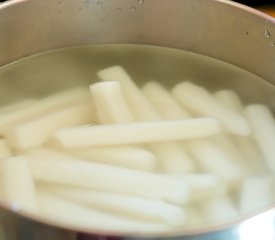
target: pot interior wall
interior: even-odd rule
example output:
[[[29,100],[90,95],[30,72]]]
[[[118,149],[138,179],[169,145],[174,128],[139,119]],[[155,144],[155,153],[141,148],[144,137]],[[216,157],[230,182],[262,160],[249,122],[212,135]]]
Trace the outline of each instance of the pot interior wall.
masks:
[[[274,81],[275,70],[274,66],[275,60],[274,47],[273,47],[275,31],[274,19],[249,8],[228,1],[198,0],[191,1],[185,0],[173,0],[169,1],[163,0],[139,0],[135,1],[119,0],[84,0],[79,1],[69,0],[65,1],[61,0],[29,0],[25,1],[12,1],[1,5],[0,24],[0,65],[14,61],[19,58],[52,49],[96,43],[135,43],[156,45],[183,49],[213,57],[233,64],[256,74],[270,81]]]

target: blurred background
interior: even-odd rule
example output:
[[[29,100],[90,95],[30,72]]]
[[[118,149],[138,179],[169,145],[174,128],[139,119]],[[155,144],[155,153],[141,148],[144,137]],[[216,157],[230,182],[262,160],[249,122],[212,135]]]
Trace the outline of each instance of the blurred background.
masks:
[[[237,1],[237,0],[235,1],[249,6],[254,7],[274,17],[275,17],[275,0],[247,0]]]
[[[235,1],[237,2],[252,6],[260,6],[268,4],[275,4],[275,1],[273,0],[244,0],[242,1]]]

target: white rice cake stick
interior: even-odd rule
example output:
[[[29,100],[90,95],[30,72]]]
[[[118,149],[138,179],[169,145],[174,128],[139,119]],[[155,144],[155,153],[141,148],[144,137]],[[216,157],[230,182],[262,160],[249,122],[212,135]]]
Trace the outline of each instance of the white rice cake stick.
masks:
[[[199,138],[215,135],[220,132],[220,126],[218,120],[211,118],[195,118],[197,119],[175,120],[152,121],[146,122],[138,122],[123,124],[100,125],[83,128],[79,127],[70,128],[58,130],[55,134],[64,147],[82,147],[87,146],[110,145],[141,143],[163,141],[169,141],[186,139]]]
[[[92,191],[86,189],[82,189],[69,187],[61,187],[49,186],[45,189],[67,199],[72,200],[86,206],[100,210],[109,212],[115,214],[119,216],[123,216],[128,217],[133,219],[142,220],[146,222],[157,222],[172,225],[180,225],[184,224],[185,220],[185,212],[183,208],[156,200],[149,199],[126,195],[111,193]]]
[[[239,96],[235,91],[226,89],[227,90],[221,90],[214,93],[214,96],[225,105],[233,110],[234,110],[240,113],[243,113],[244,110],[242,102]]]
[[[101,71],[98,74],[102,80],[114,79],[120,82],[126,99],[128,103],[135,120],[142,121],[152,121],[161,120],[162,118],[153,105],[145,96],[122,67],[116,66],[114,67],[108,68]],[[156,156],[160,162],[161,171],[170,174],[180,174],[194,170],[190,157],[185,153],[183,148],[179,144],[175,142],[164,142],[158,147],[159,143],[149,144],[148,147]]]
[[[233,135],[232,139],[242,155],[244,160],[244,164],[246,162],[248,169],[249,173],[252,174],[261,175],[269,172],[266,164],[265,163],[263,156],[259,147],[254,140],[250,137],[241,136],[237,136]],[[217,91],[215,94],[216,98],[220,100],[223,103],[232,109],[242,114],[244,114],[244,110],[245,110],[243,105],[241,99],[237,93],[231,90],[220,90],[222,91]]]
[[[212,142],[208,140],[195,140],[188,143],[187,142],[188,148],[193,156],[197,161],[203,170],[207,173],[213,174],[218,176],[222,178],[230,187],[234,186],[240,182],[243,177],[243,173],[238,165],[231,159],[229,155],[218,146]]]
[[[242,185],[240,201],[240,210],[242,214],[251,213],[263,209],[274,202],[275,201],[274,194],[274,181],[275,180],[270,177],[252,177],[245,179]]]
[[[177,176],[176,178],[180,180],[185,181],[190,185],[192,192],[192,202],[196,202],[226,193],[227,189],[227,187],[223,180],[221,178],[214,175],[208,174],[201,174],[197,173],[199,174],[187,174],[183,176]]]
[[[241,196],[240,204],[240,208],[242,213],[249,213],[263,209],[274,203],[275,200],[274,195],[274,180],[272,177],[266,176],[264,177],[252,177],[248,178],[243,182]]]
[[[135,120],[147,121],[154,120],[159,120],[161,119],[159,115],[147,98],[143,95],[141,91],[136,85],[131,78],[123,68],[119,66],[114,66],[102,70],[98,72],[98,76],[105,81],[115,80],[120,82],[123,92],[125,96],[134,116]]]
[[[166,97],[163,98],[171,99],[168,101],[171,109],[173,109],[173,111],[169,111],[169,109],[167,108],[159,108],[159,112],[168,119],[172,119],[177,118],[183,119],[187,117],[185,114],[186,113],[189,115],[187,116],[191,116],[191,114],[185,110],[184,109],[184,114],[182,111],[179,107],[178,103],[176,101],[173,97],[169,92],[166,92]],[[149,97],[149,92],[152,91],[151,89],[154,89],[156,93],[158,89],[159,91],[160,92],[163,91],[158,88],[161,88],[156,86],[158,86],[157,83],[149,83],[146,85],[145,86],[143,90],[147,89],[145,87],[148,86],[148,88],[150,91],[148,91],[148,95]],[[177,165],[172,163],[171,166],[171,168],[175,168],[175,171],[180,168]],[[186,165],[188,165],[188,162],[192,164],[190,165],[194,167],[194,163],[191,161],[185,161]],[[158,148],[160,149],[155,148],[159,151],[162,151],[163,148]],[[181,148],[183,152],[184,150],[184,146],[182,146]],[[171,157],[171,155],[167,150],[167,155],[170,155]],[[160,154],[160,156],[165,156],[164,154]],[[167,165],[168,164],[171,162],[167,161]],[[173,159],[176,159],[174,156]],[[167,156],[167,157],[168,158],[170,156]],[[161,95],[158,96],[161,97]],[[197,194],[193,195],[196,196],[196,195]],[[207,196],[209,196],[208,193]],[[203,193],[202,196],[204,195]]]
[[[60,128],[68,127],[78,125],[91,123],[94,119],[94,114],[91,110],[91,104],[87,103],[77,103],[57,111],[42,115],[31,120],[20,123],[9,127],[4,131],[4,135],[7,140],[12,147],[16,149],[22,150],[40,146],[53,137],[54,131]]]
[[[19,156],[5,159],[2,164],[3,164],[3,172],[2,170],[3,178],[3,194],[4,199],[7,203],[14,204],[22,210],[36,212],[38,211],[38,205],[36,197],[35,189],[28,163],[25,157]]]
[[[132,115],[129,109],[129,107],[124,97],[124,93],[122,91],[120,83],[116,81],[108,81],[104,82],[101,82],[90,85],[90,90],[92,97],[96,110],[99,122],[103,124],[118,123],[122,123],[131,122],[134,120]]]
[[[185,207],[186,217],[187,221],[186,224],[188,227],[197,226],[204,223],[205,221],[204,217],[203,216],[200,212],[198,208],[194,206],[190,205],[189,205]]]
[[[70,226],[88,230],[89,231],[100,231],[104,233],[133,233],[152,233],[168,231],[170,229],[168,225],[164,224],[154,223],[145,223],[141,221],[133,220],[110,214],[89,208],[84,207],[76,203],[64,199],[48,193],[47,192],[39,191],[38,197],[41,208],[41,213],[54,224],[65,224]]]
[[[90,86],[90,90],[92,95],[93,101],[95,104],[96,110],[98,117],[100,123],[104,124],[133,122],[134,119],[128,105],[121,87],[121,84],[117,81],[108,81],[96,83]],[[100,147],[98,148],[94,148],[96,154],[92,154],[93,159],[97,159],[102,160],[103,163],[113,163],[116,165],[120,165],[132,168],[135,168],[147,171],[147,170],[152,171],[156,166],[156,160],[153,154],[147,150],[145,150],[134,148],[109,147],[112,152],[108,152],[108,148],[107,146],[107,151],[104,152],[104,146],[102,151],[100,151]],[[115,156],[115,162],[113,160]]]
[[[33,104],[38,101],[35,99],[24,99],[26,100],[21,100],[17,102],[14,102],[4,106],[1,106],[0,111],[0,115],[5,114],[8,112],[10,112],[23,108],[27,107]]]
[[[143,171],[155,171],[157,164],[157,160],[155,156],[148,150],[142,148],[130,146],[103,146],[101,147],[92,147],[81,149],[73,149],[69,151],[71,153],[75,155],[85,159],[90,160],[101,163],[109,164]]]
[[[176,142],[158,142],[154,143],[150,143],[148,146],[149,150],[151,150],[159,161],[160,161],[160,170],[165,173],[171,175],[181,175],[185,173],[190,173],[195,171],[195,166],[190,157],[186,152],[184,148],[180,143]]]
[[[255,140],[258,144],[264,156],[265,160],[267,164],[273,172],[274,174],[275,172],[275,149],[274,145],[275,141],[275,124],[274,119],[270,110],[266,106],[258,104],[259,105],[255,104],[254,105],[250,105],[246,107],[246,114],[252,129],[252,134]]]
[[[237,146],[236,145],[233,140],[230,136],[223,134],[216,135],[218,136],[213,137],[213,143],[216,143],[230,158],[234,163],[234,164],[238,165],[243,172],[243,174],[246,174],[250,172],[250,167],[251,169],[250,163],[244,157]],[[236,138],[245,138],[241,136],[240,136],[236,136]]]
[[[24,107],[11,112],[3,113],[0,118],[0,136],[2,136],[3,131],[6,127],[10,125],[27,119],[31,119],[39,115],[48,113],[70,105],[76,103],[85,101],[87,102],[91,102],[88,90],[82,88],[78,88],[73,90],[69,90],[65,92],[50,96],[38,101],[33,104]],[[92,103],[91,106],[92,109]]]
[[[254,175],[263,175],[270,174],[271,170],[269,169],[265,160],[263,154],[260,149],[258,143],[257,145],[253,138],[247,137],[237,137],[237,136],[233,138],[241,153],[246,161],[248,168],[249,172],[247,173]]]
[[[183,108],[173,97],[168,90],[163,87],[163,86],[156,82],[148,82],[143,86],[142,90],[144,94],[151,102],[160,115],[161,115],[162,119],[166,119],[170,120],[175,119],[180,119],[191,118],[191,114],[186,111]]]
[[[186,149],[180,143],[174,142],[172,143],[167,142],[163,143],[151,143],[149,147],[154,153],[160,161],[162,170],[166,173],[175,175],[185,173],[192,172],[196,169],[194,163],[190,157],[186,152]],[[152,105],[156,108],[163,119],[185,119],[191,116],[188,112],[183,110],[183,109],[176,101],[169,92],[156,82],[150,82],[144,86],[143,91],[145,95],[147,95],[148,99],[152,100]]]
[[[238,135],[246,136],[250,134],[250,129],[248,124],[245,118],[240,114],[234,111],[223,104],[219,101],[205,89],[194,84],[190,82],[184,82],[175,86],[172,92],[175,98],[184,106],[188,109],[197,114],[215,117],[220,120],[223,126],[227,132]]]
[[[34,177],[39,180],[64,184],[81,187],[87,187],[99,191],[108,191],[116,193],[128,194],[162,200],[173,203],[183,205],[190,200],[190,190],[188,185],[186,182],[157,174],[144,172],[97,163],[82,161],[67,155],[45,149],[38,149],[30,152],[28,157],[32,172]]]
[[[228,137],[222,134],[217,135],[213,138],[219,143],[217,144],[222,145],[221,147],[227,151],[234,161],[235,158],[237,164],[243,164],[243,160],[241,155],[236,147]],[[173,99],[172,95],[168,92],[166,92],[165,96],[170,98],[169,105],[169,107],[165,108],[161,108],[161,105],[159,108],[159,112],[165,115],[169,118],[173,119],[174,115],[173,112],[177,112],[177,118],[181,119],[186,118],[186,117],[185,113],[181,113],[179,110],[171,111],[168,109],[180,109],[180,107],[178,103]],[[144,88],[143,90],[147,90],[148,95],[146,96],[150,97],[150,93],[155,94],[155,102],[159,101],[158,100],[158,96],[160,98],[161,96],[165,94],[157,95],[158,92],[165,91],[166,90],[162,90],[161,87],[162,86],[158,87],[157,83],[148,83]],[[190,117],[191,115],[192,114],[186,112]]]
[[[9,145],[5,139],[1,139],[0,137],[0,160],[7,158],[11,156],[12,156],[12,151]]]
[[[235,206],[233,204],[230,198],[226,195],[219,195],[221,196],[216,196],[213,198],[208,199],[200,202],[201,203],[198,203],[199,208],[204,217],[206,222],[209,223],[213,222],[226,221],[237,219],[239,217],[239,213]]]

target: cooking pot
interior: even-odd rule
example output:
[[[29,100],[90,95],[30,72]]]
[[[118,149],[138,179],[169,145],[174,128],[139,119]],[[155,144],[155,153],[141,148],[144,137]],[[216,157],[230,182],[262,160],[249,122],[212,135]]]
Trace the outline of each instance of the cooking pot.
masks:
[[[182,49],[212,57],[235,65],[251,72],[274,84],[275,84],[275,19],[251,8],[227,0],[104,0],[12,0],[0,5],[0,66],[7,64],[27,56],[46,51],[55,49],[89,44],[108,43],[131,43],[155,45]],[[10,208],[2,202],[0,211],[1,221],[6,239],[11,240],[25,239],[54,240],[119,239],[123,240],[146,239],[217,240],[225,239],[244,240],[262,239],[267,240],[275,239],[275,208],[270,207],[254,215],[246,216],[238,221],[223,225],[217,225],[200,229],[178,232],[174,234],[149,236],[136,235],[128,236],[112,236],[107,233],[92,233],[82,229],[73,229],[29,215],[23,214],[15,208]]]

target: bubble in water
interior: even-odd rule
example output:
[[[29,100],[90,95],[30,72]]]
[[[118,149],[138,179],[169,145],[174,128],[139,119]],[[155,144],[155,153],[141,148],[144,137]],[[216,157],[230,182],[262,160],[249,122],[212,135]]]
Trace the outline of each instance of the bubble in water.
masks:
[[[96,3],[98,7],[102,7],[103,3],[102,1],[97,1],[97,3]]]
[[[117,8],[116,11],[118,13],[120,13],[122,11],[121,8]]]
[[[268,40],[271,36],[271,33],[267,30],[264,31],[264,35]]]
[[[275,42],[271,42],[271,46],[274,47],[275,47]]]
[[[130,9],[133,13],[136,9],[135,7],[131,7]]]
[[[144,0],[138,0],[139,5],[140,4],[143,4],[144,2]]]

